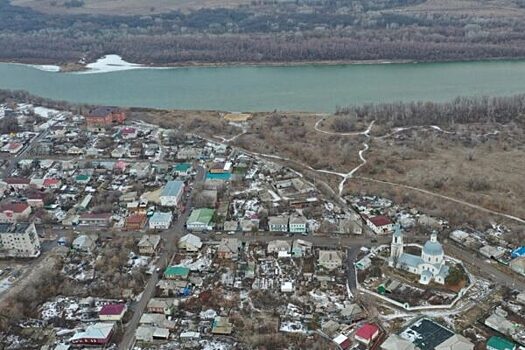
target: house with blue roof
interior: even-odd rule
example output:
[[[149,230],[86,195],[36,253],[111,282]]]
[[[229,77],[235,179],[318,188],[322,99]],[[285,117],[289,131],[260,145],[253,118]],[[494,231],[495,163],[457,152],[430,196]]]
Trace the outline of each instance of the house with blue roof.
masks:
[[[177,180],[171,180],[173,181],[168,181],[162,190],[160,197],[160,205],[170,207],[175,207],[179,205],[183,194],[184,188],[184,182]]]

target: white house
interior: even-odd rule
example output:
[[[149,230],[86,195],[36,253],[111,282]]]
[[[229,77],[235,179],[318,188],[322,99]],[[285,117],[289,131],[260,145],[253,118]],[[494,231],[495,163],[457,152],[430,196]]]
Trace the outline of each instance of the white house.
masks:
[[[268,242],[267,251],[268,254],[283,252],[290,252],[291,250],[291,246],[290,242],[283,240],[275,240]]]
[[[79,235],[72,243],[73,250],[74,249],[83,252],[90,253],[95,247],[95,242],[90,236],[86,235]]]
[[[156,212],[150,217],[148,225],[150,229],[169,229],[170,226],[172,222],[173,216],[174,215],[170,212]]]
[[[202,243],[201,238],[197,236],[192,234],[186,234],[185,236],[181,237],[178,243],[178,245],[179,249],[183,249],[187,251],[188,252],[197,252],[202,247]]]
[[[292,215],[289,220],[289,232],[294,233],[298,233],[305,234],[307,231],[307,222],[306,218],[302,216]]]
[[[173,207],[178,206],[181,200],[183,194],[184,188],[184,183],[178,179],[173,181],[168,181],[164,187],[161,193],[160,198],[160,202],[162,206],[166,206]]]
[[[319,253],[318,261],[318,265],[325,268],[329,270],[333,270],[342,267],[343,255],[341,251],[331,250],[320,250]]]

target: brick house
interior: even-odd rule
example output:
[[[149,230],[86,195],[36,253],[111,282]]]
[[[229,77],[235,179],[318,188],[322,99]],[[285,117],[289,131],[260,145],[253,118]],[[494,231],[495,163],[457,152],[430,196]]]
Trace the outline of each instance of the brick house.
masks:
[[[126,114],[121,110],[117,108],[113,107],[97,107],[89,112],[85,118],[88,129],[100,129],[111,126],[115,124],[122,124],[126,118]]]

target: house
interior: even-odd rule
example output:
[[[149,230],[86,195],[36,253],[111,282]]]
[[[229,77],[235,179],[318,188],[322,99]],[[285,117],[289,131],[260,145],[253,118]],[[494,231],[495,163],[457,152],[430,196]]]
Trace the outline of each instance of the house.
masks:
[[[40,243],[34,223],[0,223],[0,256],[7,257],[14,257],[27,258],[38,257],[40,254]]]
[[[164,277],[168,279],[186,279],[190,273],[190,269],[186,267],[182,266],[168,266],[164,272]]]
[[[31,212],[31,207],[26,203],[19,202],[17,203],[9,203],[3,204],[0,208],[0,222],[5,223],[13,223],[27,220]]]
[[[383,342],[380,348],[382,350],[416,350],[415,345],[413,344],[409,341],[402,338],[398,335],[396,334],[392,334]]]
[[[126,117],[125,112],[117,108],[113,107],[98,107],[91,110],[85,117],[86,124],[88,129],[97,131],[111,126],[115,124],[121,124],[125,121]]]
[[[81,235],[76,238],[72,243],[72,248],[78,251],[88,253],[92,252],[95,247],[95,240],[88,235]]]
[[[358,341],[368,346],[369,345],[378,337],[380,332],[379,327],[374,324],[369,323],[365,323],[365,324],[358,328],[356,332],[355,333],[354,338]]]
[[[342,267],[343,255],[341,251],[333,250],[320,250],[318,260],[317,262],[319,266],[329,270],[333,270]]]
[[[174,169],[175,175],[180,176],[186,176],[190,174],[192,169],[192,165],[189,163],[179,163],[175,165]]]
[[[100,322],[92,325],[87,326],[84,331],[77,332],[73,337],[68,340],[73,344],[78,345],[84,345],[103,346],[109,343],[114,331],[114,323]]]
[[[42,186],[47,189],[57,189],[61,187],[62,186],[62,182],[60,179],[52,178],[45,178],[43,182]]]
[[[11,142],[2,147],[2,152],[6,152],[12,154],[12,155],[16,154],[21,151],[24,146],[22,143],[15,142]]]
[[[177,305],[176,299],[170,298],[153,298],[148,301],[147,307],[147,313],[156,313],[168,315],[172,314],[174,312]]]
[[[142,255],[154,255],[158,247],[161,240],[161,239],[160,235],[144,235],[141,239],[138,244],[139,253]]]
[[[144,214],[133,214],[129,216],[128,216],[125,221],[125,229],[128,230],[141,230],[143,229],[145,225],[147,220],[147,216]]]
[[[363,315],[363,310],[358,304],[354,303],[352,304],[347,305],[342,309],[340,311],[340,316],[341,320],[348,322],[355,322],[355,321],[360,319]]]
[[[135,335],[135,339],[138,341],[147,342],[151,342],[154,340],[166,340],[169,338],[170,330],[167,328],[151,326],[152,325],[140,325],[137,329]]]
[[[288,232],[288,227],[289,217],[279,216],[270,216],[268,219],[269,232]]]
[[[340,334],[334,338],[333,341],[334,342],[337,344],[339,349],[345,350],[350,348],[352,344],[352,342],[349,338],[342,334]]]
[[[88,174],[80,174],[75,177],[75,182],[81,184],[88,184],[91,179],[91,176]]]
[[[35,208],[40,208],[44,206],[44,201],[45,197],[44,193],[38,192],[33,192],[28,194],[27,193],[26,199],[27,197],[27,203],[30,207]]]
[[[386,216],[374,216],[372,217],[364,216],[365,221],[368,226],[375,234],[379,235],[392,233],[394,228],[394,225],[392,221]]]
[[[99,320],[102,321],[121,321],[123,318],[127,310],[127,308],[126,304],[122,303],[117,303],[119,304],[109,304],[102,306],[101,310],[99,312]]]
[[[173,217],[173,214],[170,212],[156,212],[150,217],[148,225],[150,229],[168,229],[171,225]]]
[[[301,257],[312,254],[312,243],[310,242],[299,239],[293,241],[292,250],[292,256],[297,257]]]
[[[505,249],[501,247],[497,247],[489,245],[485,245],[479,249],[480,254],[490,259],[496,259],[496,260],[504,256],[506,252],[506,250]]]
[[[137,137],[138,135],[138,129],[133,127],[124,127],[120,129],[120,134],[122,138],[123,139],[127,140],[128,139],[132,139]]]
[[[365,256],[357,262],[356,263],[355,265],[357,269],[361,270],[365,270],[369,268],[371,266],[372,262],[369,256]]]
[[[228,317],[216,316],[212,324],[212,334],[219,335],[229,335],[231,334],[233,329],[233,325],[230,323]]]
[[[307,230],[307,222],[306,218],[302,216],[292,215],[289,220],[289,232],[293,233],[297,233],[306,234]]]
[[[183,194],[184,188],[184,182],[177,180],[172,181],[168,181],[164,187],[161,193],[160,198],[160,204],[163,206],[175,207],[179,205]]]
[[[437,323],[427,318],[423,318],[418,320],[408,327],[403,330],[399,335],[402,338],[412,343],[417,349],[440,350],[474,350],[474,345],[469,340],[462,336],[458,335]]]
[[[281,293],[293,293],[294,291],[294,287],[293,282],[289,281],[285,281],[281,283],[281,289],[280,287]]]
[[[202,243],[201,238],[192,234],[186,234],[185,236],[181,237],[178,243],[178,248],[182,250],[186,250],[188,252],[195,252],[199,251],[202,246]]]
[[[283,252],[290,252],[291,248],[291,246],[289,242],[284,240],[274,240],[269,242],[268,241],[267,249],[267,253],[269,254]]]
[[[193,209],[188,219],[187,218],[186,226],[188,230],[193,231],[198,231],[213,230],[213,222],[212,222],[215,210],[206,208],[202,208],[200,209]]]
[[[469,340],[463,336],[458,334],[454,334],[454,335],[446,340],[435,347],[435,350],[473,350],[474,348],[474,344]]]
[[[523,256],[514,259],[510,261],[509,265],[511,269],[520,274],[525,275],[525,256]]]
[[[26,178],[11,177],[9,178],[4,178],[2,181],[2,185],[3,183],[4,187],[11,188],[19,190],[28,188],[30,185],[30,179]]]
[[[486,347],[487,350],[513,350],[517,349],[517,346],[512,342],[504,338],[496,336],[492,336],[487,342]]]
[[[259,227],[259,220],[257,219],[242,219],[239,223],[242,231],[245,232],[254,232],[254,230],[257,231]]]
[[[84,213],[79,216],[79,225],[84,226],[109,227],[108,226],[110,225],[111,221],[111,214],[109,213]]]
[[[146,178],[151,174],[152,170],[151,166],[149,162],[133,162],[128,171],[130,176],[133,176],[139,179]]]
[[[223,238],[220,243],[217,250],[217,254],[219,259],[228,259],[237,260],[238,256],[241,246],[241,242],[236,238]]]

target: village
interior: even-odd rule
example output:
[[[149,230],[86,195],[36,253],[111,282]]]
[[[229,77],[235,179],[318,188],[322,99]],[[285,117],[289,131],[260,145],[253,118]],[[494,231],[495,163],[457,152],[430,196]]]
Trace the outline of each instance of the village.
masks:
[[[469,227],[451,227],[445,218],[435,217],[395,202],[376,193],[350,195],[336,201],[304,175],[279,161],[230,146],[227,141],[210,139],[128,118],[128,111],[113,107],[95,107],[79,114],[22,103],[0,104],[1,147],[0,162],[0,342],[7,349],[218,349],[353,349],[414,350],[525,349],[525,247],[504,240],[510,230],[497,222],[483,232]],[[250,121],[248,114],[226,113],[220,116],[237,125]]]

